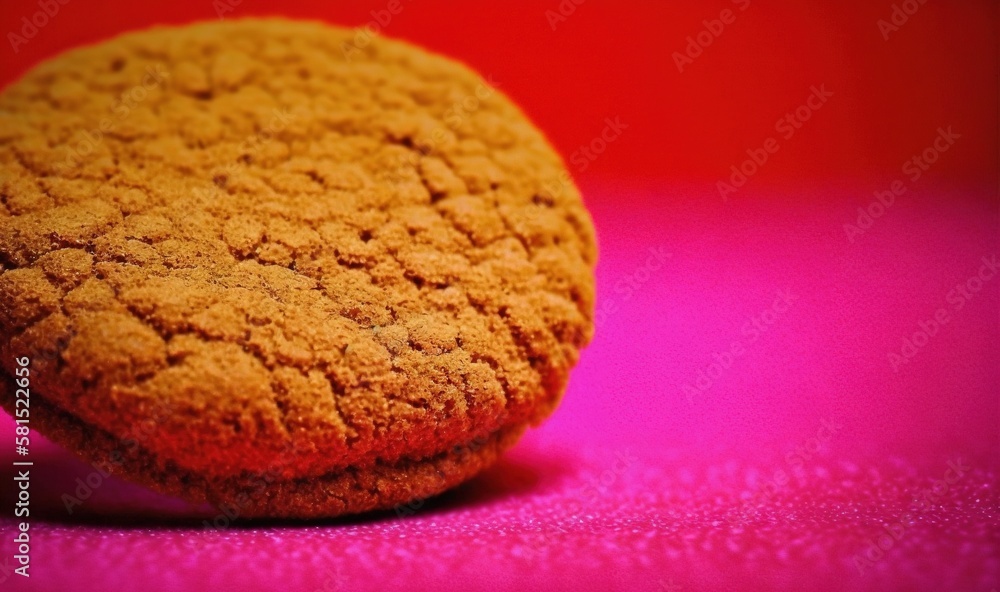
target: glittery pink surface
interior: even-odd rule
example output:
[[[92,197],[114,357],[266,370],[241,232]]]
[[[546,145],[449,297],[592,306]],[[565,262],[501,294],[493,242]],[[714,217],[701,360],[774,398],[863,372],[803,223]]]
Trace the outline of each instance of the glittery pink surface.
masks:
[[[574,373],[561,409],[487,473],[454,491],[404,510],[316,523],[274,523],[205,528],[201,518],[215,516],[113,479],[104,480],[69,516],[62,503],[93,470],[33,435],[31,483],[31,578],[13,575],[13,423],[2,417],[0,464],[4,473],[0,575],[5,590],[51,590],[417,590],[915,590],[991,592],[1000,587],[997,473],[1000,370],[1000,274],[993,272],[1000,224],[995,188],[939,185],[923,181],[850,239],[843,225],[857,222],[859,207],[869,207],[878,184],[861,183],[763,191],[746,188],[723,203],[712,185],[683,187],[583,185],[601,235],[598,332]]]

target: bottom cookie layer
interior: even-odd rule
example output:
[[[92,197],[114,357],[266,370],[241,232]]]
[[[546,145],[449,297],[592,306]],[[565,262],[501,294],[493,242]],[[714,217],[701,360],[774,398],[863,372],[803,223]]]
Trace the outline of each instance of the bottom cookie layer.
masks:
[[[162,493],[179,497],[194,503],[211,503],[230,518],[325,518],[389,508],[438,494],[469,479],[495,462],[503,451],[511,447],[525,430],[525,425],[507,427],[434,456],[420,459],[401,459],[393,463],[378,462],[366,467],[350,467],[338,472],[303,478],[287,478],[280,476],[282,467],[276,466],[273,471],[220,479],[210,479],[158,460],[138,444],[121,440],[107,432],[89,425],[46,401],[36,393],[31,394],[31,423],[33,428],[54,442],[75,453],[85,461],[110,473]],[[14,389],[9,377],[3,375],[0,403],[9,413],[14,413]]]

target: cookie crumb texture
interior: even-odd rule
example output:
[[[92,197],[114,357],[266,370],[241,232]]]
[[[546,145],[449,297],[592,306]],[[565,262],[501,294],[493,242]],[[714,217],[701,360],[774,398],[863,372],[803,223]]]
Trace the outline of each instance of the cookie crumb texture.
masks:
[[[440,492],[474,475],[554,409],[581,349],[592,335],[596,245],[591,221],[557,154],[520,111],[479,76],[460,64],[403,43],[380,39],[358,48],[353,31],[314,23],[250,20],[144,31],[67,53],[39,66],[0,94],[0,333],[5,407],[12,410],[14,357],[31,356],[33,423],[92,462],[111,462],[125,477],[191,500],[233,505],[241,516],[319,517],[383,508]]]

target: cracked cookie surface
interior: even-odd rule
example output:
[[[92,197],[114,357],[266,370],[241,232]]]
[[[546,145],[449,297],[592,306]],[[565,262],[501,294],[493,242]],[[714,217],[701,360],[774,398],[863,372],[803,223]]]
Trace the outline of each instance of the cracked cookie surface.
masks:
[[[93,460],[101,460],[138,426],[150,426],[116,469],[126,476],[189,499],[231,504],[255,477],[268,476],[265,499],[247,502],[246,516],[327,516],[388,506],[441,491],[471,476],[555,407],[580,350],[592,336],[596,244],[590,219],[558,156],[532,124],[494,85],[457,63],[400,42],[378,39],[359,47],[354,31],[316,23],[248,20],[142,31],[65,54],[38,66],[0,95],[0,368],[12,375],[16,357],[31,357],[33,397],[41,400],[47,434]],[[13,394],[6,380],[3,404],[11,409]]]

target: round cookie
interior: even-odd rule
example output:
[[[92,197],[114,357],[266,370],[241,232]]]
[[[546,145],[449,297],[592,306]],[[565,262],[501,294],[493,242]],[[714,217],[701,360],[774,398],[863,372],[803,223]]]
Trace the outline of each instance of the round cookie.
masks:
[[[473,476],[555,409],[579,352],[592,336],[596,247],[592,223],[562,162],[543,136],[495,85],[457,63],[412,46],[322,24],[276,20],[245,20],[142,31],[69,52],[35,68],[0,94],[0,359],[3,407],[14,414],[17,359],[30,357],[31,426],[94,463],[162,492],[216,504],[244,517],[325,517],[393,506],[438,493]]]

